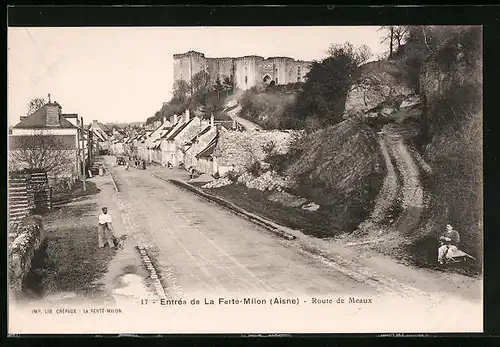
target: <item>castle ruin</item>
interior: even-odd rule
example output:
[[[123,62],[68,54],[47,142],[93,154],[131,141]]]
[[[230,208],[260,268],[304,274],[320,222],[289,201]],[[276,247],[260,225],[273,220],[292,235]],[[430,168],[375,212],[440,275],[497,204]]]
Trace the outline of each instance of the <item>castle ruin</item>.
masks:
[[[183,80],[189,83],[192,77],[201,71],[206,71],[210,77],[210,84],[215,83],[218,79],[222,82],[227,78],[234,82],[235,86],[239,89],[246,90],[261,83],[268,84],[272,82],[278,85],[300,82],[304,82],[304,76],[309,72],[311,62],[298,60],[287,57],[270,57],[266,59],[262,57],[253,55],[233,58],[206,58],[204,54],[196,51],[190,51],[186,53],[173,55],[174,61],[174,81]]]

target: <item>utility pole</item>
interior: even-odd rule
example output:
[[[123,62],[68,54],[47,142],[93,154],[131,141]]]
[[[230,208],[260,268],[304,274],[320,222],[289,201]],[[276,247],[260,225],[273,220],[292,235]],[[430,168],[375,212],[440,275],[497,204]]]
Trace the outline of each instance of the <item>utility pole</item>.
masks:
[[[77,167],[77,177],[80,177],[81,173],[81,158],[80,145],[80,141],[81,135],[82,137],[81,131],[78,127],[78,118],[77,121],[77,151],[76,155]]]
[[[83,117],[81,117],[81,125],[82,143],[82,156],[83,174],[82,178],[83,184],[83,190],[86,191],[86,167],[85,152],[84,133]]]

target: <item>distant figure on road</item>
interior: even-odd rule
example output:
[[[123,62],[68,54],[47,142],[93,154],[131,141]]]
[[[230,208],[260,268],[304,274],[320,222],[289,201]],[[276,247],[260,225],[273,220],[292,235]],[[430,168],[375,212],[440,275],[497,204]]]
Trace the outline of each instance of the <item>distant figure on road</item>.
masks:
[[[102,214],[99,215],[98,234],[98,242],[99,248],[103,248],[105,245],[104,241],[106,241],[110,248],[115,248],[113,240],[112,227],[112,220],[111,216],[106,212],[108,212],[107,207],[102,207]]]
[[[439,238],[441,245],[438,250],[438,260],[439,264],[444,264],[446,257],[449,255],[450,251],[452,255],[454,253],[458,250],[457,246],[460,241],[460,236],[458,232],[454,230],[451,224],[447,224],[445,233]]]

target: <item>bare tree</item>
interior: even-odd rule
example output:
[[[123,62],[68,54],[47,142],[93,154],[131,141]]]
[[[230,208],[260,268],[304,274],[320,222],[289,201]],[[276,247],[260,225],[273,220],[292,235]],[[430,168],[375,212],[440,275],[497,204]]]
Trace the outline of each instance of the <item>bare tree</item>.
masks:
[[[394,52],[394,26],[381,26],[379,30],[383,30],[386,32],[383,37],[382,35],[381,42],[382,43],[390,42],[389,43],[389,58],[391,58]]]
[[[394,39],[397,43],[397,49],[398,49],[403,45],[405,41],[408,37],[409,33],[409,27],[407,26],[394,26]]]
[[[35,97],[30,100],[28,104],[28,110],[27,114],[30,115],[34,113],[43,106],[46,102],[46,101],[44,98],[40,97]]]
[[[16,136],[10,139],[11,143],[11,148],[9,151],[9,170],[30,169],[41,169],[53,175],[58,175],[65,172],[71,171],[76,159],[76,153],[74,149],[74,145],[66,144],[57,136],[41,130],[32,135]]]
[[[403,45],[405,41],[408,37],[410,31],[408,26],[381,26],[379,30],[385,31],[384,35],[381,39],[381,43],[389,43],[389,58],[391,58],[396,51]]]

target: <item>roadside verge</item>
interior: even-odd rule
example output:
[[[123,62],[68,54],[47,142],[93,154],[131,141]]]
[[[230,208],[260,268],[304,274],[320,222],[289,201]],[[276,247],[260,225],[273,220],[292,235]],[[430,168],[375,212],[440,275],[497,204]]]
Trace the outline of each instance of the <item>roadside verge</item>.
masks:
[[[174,179],[167,179],[158,174],[152,173],[153,176],[160,179],[192,192],[200,196],[213,203],[215,203],[227,209],[236,214],[240,215],[258,225],[263,227],[279,236],[289,240],[293,240],[297,238],[296,236],[284,230],[285,227],[264,218],[251,213],[227,200],[222,198],[205,192],[190,184],[189,183]]]

